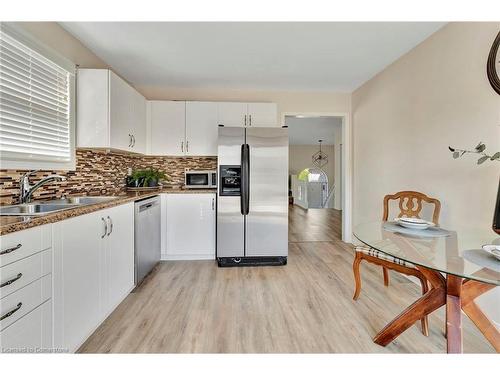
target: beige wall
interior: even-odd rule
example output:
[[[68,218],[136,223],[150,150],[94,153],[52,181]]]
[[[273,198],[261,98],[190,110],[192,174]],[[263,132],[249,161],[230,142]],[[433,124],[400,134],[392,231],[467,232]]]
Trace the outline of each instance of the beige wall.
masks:
[[[104,68],[108,65],[100,59],[91,51],[84,46],[79,40],[75,38],[55,22],[14,22],[12,24],[33,35],[36,39],[76,64],[83,68]]]
[[[441,224],[445,227],[453,228],[468,227],[489,228],[491,224],[499,178],[499,162],[488,162],[480,166],[476,165],[477,156],[469,156],[454,161],[446,147],[473,148],[480,141],[484,141],[492,152],[500,151],[500,96],[491,88],[486,75],[486,61],[491,44],[500,28],[500,23],[454,23],[446,26],[354,92],[352,96],[354,153],[353,224],[381,218],[382,199],[385,194],[402,190],[419,190],[442,201]],[[499,290],[493,290],[479,298],[479,304],[500,328]]]
[[[290,174],[297,174],[301,171],[306,168],[312,167],[312,155],[319,150],[317,145],[289,145],[289,168]],[[335,165],[334,158],[334,145],[322,145],[322,151],[328,155],[328,163],[323,168],[328,177],[330,185],[334,182],[334,169]]]
[[[384,194],[408,189],[421,191],[442,201],[441,225],[448,227],[467,226],[487,227],[491,225],[500,169],[498,162],[489,162],[477,167],[475,155],[458,160],[453,160],[447,147],[472,148],[480,141],[484,141],[491,152],[500,151],[500,96],[491,88],[486,75],[486,61],[491,44],[499,30],[500,23],[452,23],[441,29],[354,92],[352,96],[354,155],[353,224],[380,218]]]

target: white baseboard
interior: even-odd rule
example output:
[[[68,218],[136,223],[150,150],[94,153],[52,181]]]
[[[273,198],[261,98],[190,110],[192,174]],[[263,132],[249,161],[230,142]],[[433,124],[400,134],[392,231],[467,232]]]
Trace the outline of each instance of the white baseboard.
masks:
[[[161,254],[161,259],[162,261],[166,260],[168,261],[183,260],[215,260],[215,255],[213,254],[197,254],[193,255],[187,254],[177,255],[165,254]]]

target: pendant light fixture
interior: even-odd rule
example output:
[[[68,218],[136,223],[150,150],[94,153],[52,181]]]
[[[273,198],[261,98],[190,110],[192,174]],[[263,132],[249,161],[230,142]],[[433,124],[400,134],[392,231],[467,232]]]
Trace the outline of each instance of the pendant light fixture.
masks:
[[[318,140],[319,144],[319,151],[318,151],[312,155],[312,161],[314,165],[320,168],[324,167],[328,162],[328,155],[322,151],[321,146],[323,140]]]

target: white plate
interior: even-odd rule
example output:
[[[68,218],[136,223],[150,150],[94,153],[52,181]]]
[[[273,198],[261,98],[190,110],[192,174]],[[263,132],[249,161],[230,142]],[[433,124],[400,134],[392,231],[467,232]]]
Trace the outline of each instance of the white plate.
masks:
[[[492,255],[499,260],[500,260],[500,245],[484,245],[483,244],[482,249]]]
[[[435,224],[431,222],[416,218],[395,218],[394,221],[398,224],[406,228],[411,229],[422,230],[435,226]]]
[[[427,221],[419,218],[411,217],[399,217],[401,218],[397,218],[397,220],[411,223],[416,224],[425,224],[430,223]]]

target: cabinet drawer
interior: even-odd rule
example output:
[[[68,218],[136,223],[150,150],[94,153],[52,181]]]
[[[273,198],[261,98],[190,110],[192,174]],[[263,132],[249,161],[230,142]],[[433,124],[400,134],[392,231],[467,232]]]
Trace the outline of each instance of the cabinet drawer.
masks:
[[[14,353],[18,352],[25,353],[30,353],[39,351],[39,349],[50,349],[53,347],[52,340],[52,304],[50,299],[14,323],[4,330],[0,332],[0,347],[4,353]]]
[[[45,275],[51,273],[52,269],[52,249],[48,249],[43,251],[22,259],[0,268],[0,298],[5,297]]]
[[[4,316],[10,312],[14,311],[11,315],[1,320],[0,321],[0,330],[3,330],[15,322],[29,312],[44,302],[51,298],[52,287],[51,284],[51,275],[47,275],[42,278],[37,280],[30,284],[5,297],[0,300],[0,317]]]
[[[4,266],[11,263],[40,251],[51,247],[52,237],[52,225],[44,225],[6,235],[0,237],[0,267]]]

